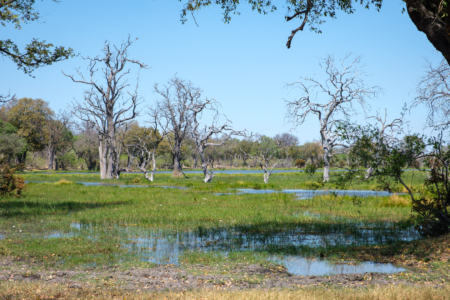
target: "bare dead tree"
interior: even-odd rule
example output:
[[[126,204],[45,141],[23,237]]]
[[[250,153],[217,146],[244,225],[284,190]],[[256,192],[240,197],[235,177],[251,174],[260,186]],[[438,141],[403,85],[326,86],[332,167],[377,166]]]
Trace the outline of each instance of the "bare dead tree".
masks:
[[[109,179],[118,176],[118,170],[119,157],[117,153],[118,142],[116,139],[116,132],[119,127],[129,121],[134,119],[138,114],[137,108],[139,104],[138,88],[139,84],[139,74],[137,77],[137,82],[134,91],[126,90],[130,85],[125,78],[130,74],[130,69],[126,68],[127,64],[137,65],[142,70],[148,66],[136,60],[128,59],[128,51],[130,46],[134,43],[129,36],[127,40],[121,44],[120,48],[112,46],[106,40],[103,50],[103,55],[92,58],[89,57],[83,58],[89,62],[89,75],[85,78],[79,68],[77,69],[78,79],[73,75],[68,75],[63,72],[64,75],[72,79],[72,81],[90,86],[90,90],[85,91],[84,102],[76,102],[72,104],[72,110],[74,115],[81,120],[95,124],[98,135],[99,156],[101,179]],[[107,80],[104,86],[97,82],[97,72],[101,73],[100,78]]]
[[[357,57],[349,64],[345,65],[351,55],[346,55],[340,62],[340,69],[335,65],[335,61],[332,56],[328,56],[318,65],[324,70],[328,78],[323,84],[314,78],[306,77],[302,77],[302,81],[291,83],[288,87],[301,89],[303,95],[299,99],[291,101],[287,101],[288,110],[287,115],[288,120],[296,126],[303,124],[308,116],[312,114],[316,115],[319,119],[321,140],[324,151],[324,173],[323,178],[324,182],[329,181],[330,160],[333,155],[333,148],[337,146],[347,147],[348,146],[337,142],[339,137],[334,129],[343,119],[348,118],[356,113],[353,105],[356,101],[364,110],[368,107],[367,99],[376,98],[381,88],[375,86],[368,88],[364,85],[362,78],[365,74],[360,68],[361,58]],[[312,97],[319,98],[321,94],[330,99],[326,103],[312,102]]]
[[[274,157],[280,150],[280,145],[276,140],[274,145],[269,145],[266,140],[264,142],[265,137],[261,137],[257,148],[255,156],[245,152],[241,147],[240,151],[246,156],[254,159],[264,172],[263,177],[266,184],[269,182],[269,178],[272,174],[274,168],[278,165],[280,161],[278,160],[271,165],[271,162]]]
[[[445,127],[450,125],[450,66],[446,60],[442,60],[439,66],[436,68],[428,61],[427,72],[423,78],[420,81],[416,89],[417,94],[412,104],[412,108],[422,104],[428,108],[428,113],[427,122],[429,126],[437,128],[440,127]]]
[[[172,154],[173,160],[173,172],[172,177],[182,177],[183,175],[181,163],[182,154],[181,149],[184,142],[189,136],[192,127],[193,107],[201,102],[201,89],[194,87],[191,82],[182,80],[175,76],[164,85],[160,87],[158,84],[155,84],[155,92],[159,94],[162,98],[158,103],[156,109],[161,110],[160,120],[167,120],[170,132],[167,136]]]
[[[207,183],[211,182],[215,176],[213,172],[208,170],[208,162],[205,157],[205,148],[210,147],[221,146],[233,136],[244,136],[246,132],[233,130],[230,126],[231,121],[227,119],[225,121],[222,125],[217,125],[219,120],[218,104],[216,100],[212,99],[205,99],[204,101],[200,101],[191,105],[192,117],[193,122],[191,135],[195,143],[196,150],[198,151],[202,164],[202,169],[205,177],[204,182]],[[201,126],[199,122],[202,112],[207,110],[211,111],[215,114],[211,125],[207,126],[208,125]],[[215,143],[210,141],[212,137],[221,133],[223,134],[220,143]]]
[[[144,177],[149,181],[154,182],[154,174],[156,171],[156,166],[158,159],[162,158],[166,155],[157,156],[157,150],[160,143],[166,138],[170,131],[169,128],[169,119],[161,117],[162,111],[155,109],[150,109],[147,114],[149,127],[144,129],[142,136],[135,136],[131,145],[131,151],[127,152],[130,157],[130,163],[136,166],[140,171],[144,173]],[[148,165],[151,161],[151,167],[150,176],[148,175],[149,171]],[[139,161],[134,160],[139,157]]]

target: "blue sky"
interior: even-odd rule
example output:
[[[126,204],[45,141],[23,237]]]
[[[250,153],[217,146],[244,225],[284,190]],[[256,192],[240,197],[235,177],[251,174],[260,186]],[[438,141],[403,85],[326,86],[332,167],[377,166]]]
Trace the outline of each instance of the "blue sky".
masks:
[[[414,96],[414,87],[425,71],[426,59],[436,64],[443,58],[427,40],[425,35],[417,30],[407,15],[401,13],[404,4],[401,0],[386,1],[380,13],[374,9],[366,10],[358,6],[354,15],[337,14],[337,20],[329,20],[321,26],[322,35],[307,31],[297,33],[289,50],[285,45],[291,30],[300,25],[298,20],[287,22],[283,19],[287,11],[282,4],[277,12],[264,16],[252,11],[246,4],[240,7],[241,16],[234,16],[230,24],[223,24],[220,8],[214,6],[201,10],[196,16],[198,28],[191,18],[184,26],[180,21],[181,3],[177,0],[132,1],[100,0],[64,0],[57,4],[51,1],[38,2],[36,6],[42,16],[39,22],[30,23],[18,31],[11,26],[2,28],[2,39],[9,37],[22,47],[34,37],[59,45],[69,46],[82,56],[95,56],[100,54],[105,40],[118,45],[130,34],[139,39],[131,48],[130,58],[138,59],[151,67],[141,73],[139,93],[149,105],[159,99],[153,91],[153,83],[163,83],[176,74],[202,88],[205,96],[217,99],[222,105],[222,111],[233,123],[234,127],[239,130],[245,129],[271,136],[291,130],[292,126],[285,121],[286,108],[284,99],[293,100],[298,94],[285,88],[285,84],[297,81],[303,76],[321,75],[318,60],[329,54],[339,58],[350,52],[362,56],[366,72],[371,75],[364,79],[368,86],[378,85],[384,90],[379,99],[371,103],[373,115],[377,109],[387,109],[390,117],[398,116],[404,103],[409,103]],[[81,100],[85,86],[72,82],[60,72],[74,73],[74,69],[79,67],[85,72],[87,64],[79,57],[35,70],[33,79],[20,71],[6,58],[1,59],[0,92],[10,91],[20,97],[41,98],[49,102],[53,110],[65,109],[69,103],[75,99]],[[319,139],[317,120],[312,115],[304,125],[292,132],[303,142]],[[421,132],[425,123],[426,111],[423,107],[412,111],[409,117],[413,131]],[[134,82],[136,72],[129,77],[130,84]],[[364,121],[361,115],[357,120]]]

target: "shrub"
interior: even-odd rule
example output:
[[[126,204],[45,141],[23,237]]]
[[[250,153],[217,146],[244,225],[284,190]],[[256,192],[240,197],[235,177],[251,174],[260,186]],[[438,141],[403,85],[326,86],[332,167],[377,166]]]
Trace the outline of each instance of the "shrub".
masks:
[[[129,182],[132,183],[141,183],[141,181],[140,177],[137,177],[133,179]]]
[[[77,160],[75,155],[71,153],[66,153],[59,158],[59,167],[64,170],[66,170],[70,168],[75,168],[76,166]]]
[[[12,168],[8,165],[0,166],[0,197],[9,196],[14,196],[19,198],[23,195],[21,194],[26,190],[24,178],[17,176],[13,176],[16,169]]]
[[[411,206],[411,200],[406,197],[400,196],[399,195],[394,193],[394,194],[387,198],[383,199],[379,205],[381,207],[406,207]]]
[[[305,167],[306,161],[303,159],[298,159],[295,161],[295,165],[297,168],[301,168]]]
[[[305,168],[305,172],[312,176],[312,174],[313,176],[316,170],[317,169],[315,164],[307,164]]]
[[[323,187],[324,185],[325,184],[321,181],[308,181],[304,183],[305,186],[310,189],[318,189]]]

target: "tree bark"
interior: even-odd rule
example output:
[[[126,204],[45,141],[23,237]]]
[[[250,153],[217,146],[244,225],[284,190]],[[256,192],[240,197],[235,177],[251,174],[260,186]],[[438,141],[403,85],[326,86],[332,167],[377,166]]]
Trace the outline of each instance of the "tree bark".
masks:
[[[53,164],[55,153],[55,151],[54,147],[50,146],[49,146],[47,150],[47,154],[48,154],[47,158],[48,162],[48,170],[53,170]]]
[[[440,5],[440,1],[405,0],[408,13],[412,22],[416,25],[417,29],[425,34],[431,43],[444,57],[450,66],[450,26],[442,19],[440,17],[437,11],[437,7]],[[439,13],[441,14],[448,13],[444,10]],[[449,19],[448,15],[445,19]]]
[[[107,173],[107,147],[105,139],[100,135],[99,136],[99,159],[100,171],[101,179],[106,179]]]
[[[327,133],[323,131],[324,132],[321,132],[323,151],[324,151],[323,157],[324,161],[323,181],[323,182],[327,182],[329,181],[330,163],[330,151],[332,147],[328,138]]]
[[[176,178],[181,177],[183,176],[181,162],[180,164],[181,156],[181,147],[176,143],[173,150],[174,150],[173,155],[173,170],[172,177]]]
[[[268,170],[264,170],[264,176],[263,174],[264,180],[264,181],[267,185],[268,184],[270,175],[267,171]]]

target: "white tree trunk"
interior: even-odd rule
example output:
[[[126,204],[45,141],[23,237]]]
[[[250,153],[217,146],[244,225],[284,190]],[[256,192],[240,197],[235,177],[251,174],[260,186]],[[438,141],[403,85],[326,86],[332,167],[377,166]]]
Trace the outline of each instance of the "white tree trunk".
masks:
[[[207,173],[205,176],[204,182],[206,183],[210,183],[215,176],[213,172],[209,172],[211,173]]]
[[[99,159],[100,171],[101,179],[106,179],[107,173],[107,146],[105,141],[100,135],[99,138]]]
[[[375,170],[374,168],[370,167],[369,167],[366,172],[365,179],[369,179],[372,175]]]
[[[329,180],[330,164],[328,154],[328,150],[325,150],[324,159],[324,169],[323,180],[324,182],[328,182]]]
[[[265,171],[264,176],[263,174],[264,180],[264,182],[267,184],[269,181],[270,174]]]

